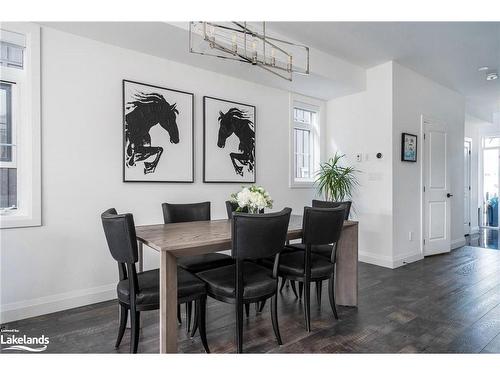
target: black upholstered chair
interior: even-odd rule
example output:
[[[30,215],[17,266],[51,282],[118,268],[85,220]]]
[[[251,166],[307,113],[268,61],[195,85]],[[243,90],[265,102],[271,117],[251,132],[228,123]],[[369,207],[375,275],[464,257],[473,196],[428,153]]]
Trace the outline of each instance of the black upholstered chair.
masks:
[[[350,211],[352,203],[351,201],[338,202],[326,201],[316,200],[312,200],[312,207],[315,208],[334,208],[342,206],[342,205],[345,206],[345,220],[349,220]]]
[[[277,308],[277,295],[278,283],[277,274],[280,257],[280,253],[283,248],[286,239],[291,210],[290,208],[286,208],[280,212],[267,214],[254,214],[234,213],[232,223],[232,246],[231,255],[235,260],[235,264],[198,273],[197,276],[206,283],[208,295],[220,301],[235,304],[236,318],[236,334],[237,352],[241,354],[243,347],[243,306],[246,304],[264,301],[271,298],[271,315],[273,328],[278,344],[282,344],[278,323]],[[254,261],[271,257],[274,257],[272,271]]]
[[[238,204],[234,202],[228,201],[225,202],[226,206],[227,215],[228,219],[232,219],[233,215],[234,212],[238,212],[236,211],[238,208]],[[248,210],[245,208],[240,211],[240,212],[244,213],[248,213]],[[258,213],[262,214],[264,213],[264,209],[262,209],[258,211],[260,212]]]
[[[304,207],[302,244],[288,245],[288,247],[298,251],[283,252],[281,256],[278,275],[292,281],[298,281],[304,292],[304,312],[306,328],[310,332],[310,282],[316,282],[319,303],[321,292],[321,282],[329,279],[329,298],[334,317],[338,319],[335,303],[334,286],[334,276],[336,257],[336,247],[342,231],[345,214],[345,206],[340,206],[336,208],[318,208]]]
[[[120,319],[118,336],[115,347],[119,347],[126,328],[128,312],[130,310],[131,324],[131,331],[130,352],[136,354],[139,340],[140,318],[140,312],[143,311],[159,309],[159,269],[142,272],[137,272],[135,264],[138,260],[138,252],[134,221],[132,214],[117,214],[116,209],[112,208],[102,213],[101,218],[109,249],[113,258],[118,262],[119,280],[117,287],[118,300],[120,307]],[[178,303],[183,303],[194,301],[198,313],[201,341],[207,353],[209,353],[205,332],[206,292],[205,284],[194,275],[182,269],[178,269]]]
[[[210,202],[200,202],[202,203],[178,204],[163,203],[162,206],[163,215],[165,224],[198,221],[206,221],[211,219],[211,206]],[[190,272],[195,274],[202,271],[228,265],[233,263],[232,258],[228,255],[217,253],[211,253],[199,255],[178,258],[178,266]],[[192,302],[186,303],[186,313],[187,319],[186,330],[188,333],[191,327]],[[195,334],[197,326],[197,319],[196,315],[191,335]],[[178,319],[181,323],[180,311],[178,311]]]

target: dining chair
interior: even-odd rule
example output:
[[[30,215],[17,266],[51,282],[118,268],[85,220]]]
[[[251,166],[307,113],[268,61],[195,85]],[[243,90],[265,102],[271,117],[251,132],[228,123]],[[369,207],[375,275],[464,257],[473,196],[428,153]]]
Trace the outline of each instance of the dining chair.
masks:
[[[239,206],[236,202],[229,201],[225,201],[226,208],[227,214],[228,219],[231,220],[234,212],[248,213],[248,209],[246,207],[241,209],[241,211],[237,211],[237,210]],[[262,309],[263,311],[265,305],[265,301],[261,302],[260,304],[256,302],[255,307],[257,312],[262,312]],[[250,304],[245,304],[245,312],[247,317],[249,316],[250,312]],[[260,215],[264,213],[264,209],[260,209],[259,211]]]
[[[232,219],[232,217],[234,212],[238,212],[237,210],[238,208],[238,204],[234,202],[230,201],[227,201],[225,202],[227,214],[228,219]],[[244,213],[248,213],[248,209],[244,208],[243,207],[242,211],[238,211]],[[264,209],[262,209],[258,211],[260,212],[258,213],[262,214],[264,213]]]
[[[280,253],[286,241],[291,209],[286,208],[279,212],[266,214],[256,214],[234,213],[231,224],[232,242],[231,256],[235,259],[235,263],[231,265],[198,273],[197,276],[206,283],[208,295],[217,300],[235,305],[236,321],[236,344],[238,353],[243,352],[243,308],[244,304],[259,302],[271,299],[271,319],[273,328],[278,344],[282,345],[278,322],[277,309],[277,294],[278,284],[277,273],[280,260]],[[271,257],[274,257],[273,269],[270,270],[254,261]]]
[[[339,202],[326,201],[316,200],[312,200],[312,208],[331,208],[344,207],[345,211],[345,220],[349,220],[349,215],[352,202],[351,201]],[[330,246],[326,245],[324,246],[316,246],[312,248],[312,252],[330,258],[331,250]],[[299,292],[297,292],[294,281],[289,281],[296,298],[302,299],[303,282],[299,282],[298,285]],[[321,306],[322,287],[322,281],[316,281],[316,293],[318,304],[318,306]],[[289,251],[304,250],[304,244],[295,244],[286,247],[284,251]],[[282,278],[282,282],[281,284],[280,291],[282,290],[286,281],[286,278]]]
[[[112,256],[118,262],[119,276],[119,281],[117,285],[117,295],[120,308],[120,318],[118,335],[115,346],[119,347],[125,331],[129,312],[130,310],[131,328],[130,353],[136,353],[139,341],[140,319],[140,312],[159,309],[159,270],[157,269],[140,272],[136,272],[136,264],[138,260],[138,249],[134,221],[131,213],[119,214],[112,208],[100,214],[108,246]],[[198,312],[201,341],[206,352],[210,353],[206,338],[205,322],[206,318],[206,288],[204,282],[187,271],[178,268],[178,304],[195,301],[195,307]]]
[[[164,222],[165,224],[176,223],[200,221],[206,221],[211,219],[211,202],[201,202],[199,203],[177,204],[163,203],[162,207]],[[232,264],[233,262],[232,258],[226,254],[214,253],[182,257],[178,258],[178,266],[194,274],[203,271]],[[192,301],[185,304],[186,310],[186,331],[189,332],[191,328]],[[191,335],[194,336],[197,328],[197,319],[195,310],[195,318]],[[180,312],[178,309],[178,319],[181,323]]]
[[[336,248],[341,235],[345,214],[345,206],[340,206],[336,208],[317,208],[305,207],[303,217],[303,231],[302,244],[288,245],[299,251],[282,252],[278,270],[278,275],[290,280],[302,283],[304,294],[304,314],[306,330],[310,331],[310,283],[315,281],[318,288],[318,282],[329,280],[328,289],[331,308],[336,320],[338,316],[335,303],[335,292],[334,288],[335,278]],[[329,252],[329,258],[325,257],[323,253],[327,248]],[[272,267],[268,260],[267,266]],[[318,249],[323,255],[317,253]]]
[[[338,207],[342,205],[345,206],[346,211],[345,212],[345,220],[349,220],[350,210],[352,205],[352,201],[335,202],[329,201],[316,200],[312,200],[312,207],[315,208],[334,208]]]

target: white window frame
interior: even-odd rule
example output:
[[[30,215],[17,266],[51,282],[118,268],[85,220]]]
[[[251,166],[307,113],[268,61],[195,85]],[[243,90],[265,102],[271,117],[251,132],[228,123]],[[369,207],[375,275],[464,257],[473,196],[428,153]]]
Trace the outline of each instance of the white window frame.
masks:
[[[314,188],[315,175],[319,168],[320,163],[322,159],[322,136],[321,136],[325,121],[325,106],[323,101],[316,99],[296,94],[290,94],[290,136],[289,149],[290,153],[289,158],[289,188]],[[295,177],[295,155],[294,132],[295,128],[311,130],[311,134],[312,138],[310,147],[312,159],[312,177],[308,179],[298,178]],[[315,112],[317,117],[316,123],[309,126],[294,122],[294,109],[295,107],[305,110]]]
[[[1,22],[0,27],[0,39],[5,39],[14,33],[24,35],[26,42],[26,47],[24,55],[24,69],[0,66],[0,78],[4,81],[15,82],[13,96],[13,132],[13,141],[15,138],[15,149],[17,173],[17,210],[5,210],[0,213],[0,228],[10,228],[36,226],[41,226],[41,120],[40,97],[40,27],[36,24],[25,22]]]

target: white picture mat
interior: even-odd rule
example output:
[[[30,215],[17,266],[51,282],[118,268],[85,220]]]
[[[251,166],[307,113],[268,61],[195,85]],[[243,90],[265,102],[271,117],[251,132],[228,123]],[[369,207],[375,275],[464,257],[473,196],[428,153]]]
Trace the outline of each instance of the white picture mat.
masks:
[[[134,95],[140,93],[156,93],[162,95],[170,105],[176,104],[176,108],[179,112],[176,118],[177,125],[179,132],[179,143],[175,144],[170,142],[170,137],[167,131],[158,124],[152,127],[149,133],[151,137],[151,146],[158,146],[164,149],[156,169],[153,173],[144,174],[144,161],[137,162],[135,166],[131,167],[124,166],[124,175],[125,181],[149,181],[182,182],[191,182],[194,180],[193,171],[193,95],[188,93],[179,92],[127,81],[124,81],[124,116],[134,108],[126,109],[127,103],[135,100]],[[145,161],[153,161],[155,156],[152,156]],[[125,157],[124,163],[126,163],[126,154]],[[124,146],[126,149],[126,140]]]
[[[250,173],[247,166],[243,166],[243,177],[236,173],[229,155],[231,152],[236,153],[242,153],[238,150],[240,141],[234,133],[226,139],[225,148],[219,148],[217,144],[220,125],[218,119],[220,115],[219,111],[225,113],[232,108],[237,108],[245,112],[253,123],[253,129],[255,132],[255,107],[208,97],[204,97],[204,138],[205,145],[204,166],[204,182],[233,182],[250,183],[255,182],[255,178],[256,162],[254,162],[254,169]]]

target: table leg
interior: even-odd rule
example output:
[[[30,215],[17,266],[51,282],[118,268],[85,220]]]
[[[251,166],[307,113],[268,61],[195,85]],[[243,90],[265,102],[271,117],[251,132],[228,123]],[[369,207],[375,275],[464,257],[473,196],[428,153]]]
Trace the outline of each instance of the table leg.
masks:
[[[160,268],[160,353],[177,353],[177,260],[175,256],[165,251],[161,251]]]
[[[141,241],[137,241],[138,245],[138,272],[143,272],[143,266],[144,262],[143,255],[143,244]]]
[[[344,228],[342,234],[341,238],[338,244],[336,267],[335,294],[335,300],[338,305],[351,306],[357,306],[358,302],[358,223]]]

